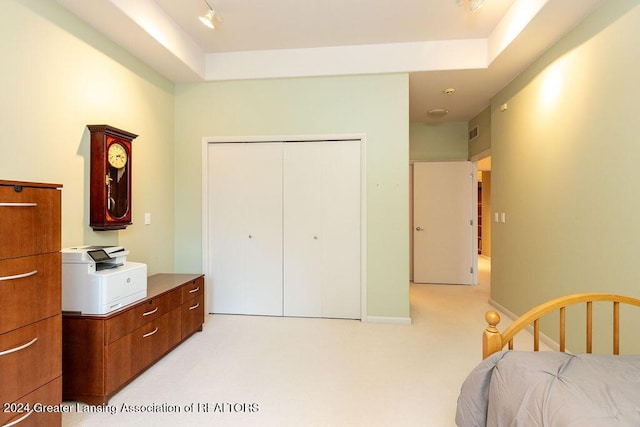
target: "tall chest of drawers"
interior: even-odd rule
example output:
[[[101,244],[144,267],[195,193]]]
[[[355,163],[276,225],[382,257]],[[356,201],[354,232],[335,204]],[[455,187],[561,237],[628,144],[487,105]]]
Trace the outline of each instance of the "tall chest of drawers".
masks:
[[[0,180],[0,302],[0,405],[0,425],[10,424],[17,426],[43,425],[52,426],[61,425],[61,413],[47,412],[42,409],[49,405],[60,405],[62,400],[62,379],[61,260],[61,185],[8,181]]]

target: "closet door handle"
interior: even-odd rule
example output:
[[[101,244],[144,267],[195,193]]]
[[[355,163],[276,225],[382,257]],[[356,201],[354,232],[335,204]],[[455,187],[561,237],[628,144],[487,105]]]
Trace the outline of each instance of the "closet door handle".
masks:
[[[4,203],[0,203],[0,207],[36,207],[39,205],[36,203],[18,203],[2,202]]]
[[[193,310],[199,307],[200,304],[198,302],[197,304],[191,307],[189,307],[189,310]]]
[[[29,342],[20,346],[7,350],[0,352],[0,356],[2,356],[19,351],[24,349],[34,344],[38,339],[37,337],[36,337]]]
[[[150,311],[146,312],[142,314],[143,316],[147,316],[152,314],[158,311],[159,307],[156,307],[156,308]]]
[[[197,287],[197,288],[190,290],[189,293],[194,293],[199,291],[200,289],[200,287]]]
[[[16,420],[7,424],[5,424],[1,427],[10,427],[16,425],[20,423],[30,416],[34,411],[33,409],[32,409],[24,415]]]
[[[8,276],[0,277],[0,281],[3,281],[12,280],[24,278],[32,276],[38,273],[38,272],[39,271],[35,270],[30,272],[11,276]]]
[[[148,333],[143,335],[143,338],[145,338],[153,335],[158,332],[158,328],[157,326],[154,330]]]

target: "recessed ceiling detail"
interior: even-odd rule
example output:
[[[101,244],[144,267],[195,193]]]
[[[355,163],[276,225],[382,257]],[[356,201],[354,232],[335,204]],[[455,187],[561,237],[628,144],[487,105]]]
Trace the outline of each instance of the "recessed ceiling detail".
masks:
[[[442,93],[443,87],[456,87],[456,97],[446,97],[447,121],[467,121],[489,105],[489,99],[529,64],[604,0],[583,0],[576,2],[561,0],[486,0],[478,13],[462,13],[455,0],[396,0],[391,14],[388,1],[370,0],[366,4],[341,0],[271,0],[267,2],[246,0],[199,0],[56,0],[62,5],[175,83],[200,81],[400,73],[409,74],[410,121],[429,121],[426,105]],[[194,18],[209,13],[216,32],[212,31]],[[214,25],[219,12],[225,18],[224,25]]]

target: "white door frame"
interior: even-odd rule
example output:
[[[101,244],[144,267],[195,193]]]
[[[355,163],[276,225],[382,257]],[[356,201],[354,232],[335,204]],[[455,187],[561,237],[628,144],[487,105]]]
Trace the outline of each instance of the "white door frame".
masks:
[[[261,142],[295,142],[318,141],[360,141],[360,169],[361,173],[360,182],[361,187],[360,210],[361,215],[360,228],[360,277],[361,299],[361,322],[367,322],[367,237],[366,170],[366,133],[354,133],[352,134],[290,135],[226,136],[207,136],[202,138],[201,160],[202,166],[202,225],[202,270],[205,276],[205,289],[209,296],[212,291],[211,275],[209,269],[209,249],[210,238],[208,222],[209,217],[208,206],[208,179],[209,175],[208,154],[208,144],[222,143]],[[205,297],[205,313],[210,313],[208,299]]]

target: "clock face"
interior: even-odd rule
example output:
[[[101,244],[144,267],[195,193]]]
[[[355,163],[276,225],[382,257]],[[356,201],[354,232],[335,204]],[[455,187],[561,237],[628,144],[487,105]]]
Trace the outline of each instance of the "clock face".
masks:
[[[118,143],[114,143],[109,146],[108,153],[108,161],[111,166],[117,169],[123,168],[126,164],[128,159],[126,150],[123,145]]]

